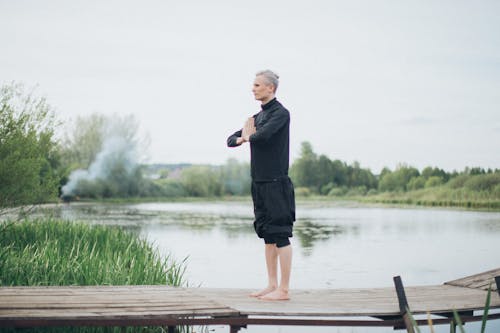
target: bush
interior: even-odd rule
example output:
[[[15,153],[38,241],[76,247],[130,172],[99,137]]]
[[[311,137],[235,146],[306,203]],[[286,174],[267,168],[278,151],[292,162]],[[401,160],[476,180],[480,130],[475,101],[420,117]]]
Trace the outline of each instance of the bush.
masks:
[[[219,196],[222,194],[223,188],[218,172],[213,168],[206,166],[193,166],[183,170],[182,172],[181,179],[182,185],[190,196],[201,197]]]
[[[493,196],[499,199],[500,199],[500,184],[497,184],[494,188],[492,192]]]
[[[366,186],[357,186],[359,187],[352,188],[347,191],[346,195],[351,196],[357,196],[364,195],[367,193],[367,189]]]
[[[60,177],[58,173],[59,163],[59,148],[54,136],[54,132],[57,125],[54,114],[44,98],[39,98],[30,93],[26,93],[21,85],[0,86],[0,208],[5,207],[41,203],[57,198]]]
[[[461,174],[453,178],[448,181],[447,186],[448,186],[453,189],[457,189],[463,187],[464,187],[465,182],[471,178],[471,176],[467,174]]]
[[[336,188],[332,188],[328,194],[328,196],[344,196],[347,192],[348,191],[347,187],[334,187]]]
[[[433,187],[437,186],[442,185],[444,181],[443,180],[441,177],[437,176],[430,176],[425,183],[425,188]]]
[[[416,168],[409,166],[403,165],[399,165],[394,172],[387,171],[382,174],[379,183],[379,190],[384,192],[387,191],[397,191],[401,192],[407,190],[407,185],[413,177],[419,177],[419,172]]]
[[[171,179],[161,179],[155,182],[159,187],[160,189],[160,194],[161,196],[170,197],[184,197],[188,195],[188,194],[182,183],[179,181]]]
[[[494,187],[500,183],[500,173],[494,173],[490,174],[477,175],[473,176],[464,183],[464,187],[470,190],[475,191],[492,191]]]
[[[320,194],[323,195],[328,195],[328,194],[331,190],[332,189],[336,186],[335,183],[331,182],[327,183],[329,184],[323,185],[320,189]]]
[[[299,187],[295,189],[295,195],[298,197],[308,197],[312,194],[309,188],[305,187]]]
[[[424,177],[422,176],[418,176],[420,177],[415,177],[411,178],[407,186],[408,190],[416,190],[424,188],[426,184],[426,181]]]

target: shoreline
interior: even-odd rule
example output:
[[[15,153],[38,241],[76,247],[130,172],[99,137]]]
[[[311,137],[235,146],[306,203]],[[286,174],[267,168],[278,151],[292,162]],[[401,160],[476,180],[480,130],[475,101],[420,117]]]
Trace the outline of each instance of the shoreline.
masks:
[[[368,196],[350,196],[336,197],[328,196],[313,195],[309,196],[296,196],[296,206],[306,205],[309,206],[314,205],[334,207],[354,208],[375,207],[383,208],[424,209],[441,209],[486,212],[500,212],[500,201],[486,202],[471,201],[463,202],[456,202],[449,200],[434,201],[424,200],[420,200],[404,197],[396,198],[392,197],[386,198],[381,198],[380,195]],[[42,208],[49,208],[54,206],[75,205],[82,205],[95,203],[125,205],[131,204],[150,203],[221,203],[225,202],[232,203],[242,202],[251,204],[251,196],[224,196],[222,197],[178,197],[174,198],[156,197],[130,198],[88,199],[73,201],[69,203],[59,200],[40,204],[21,207],[5,208],[0,212],[0,216],[7,215],[18,214],[24,207],[28,211],[33,209]]]

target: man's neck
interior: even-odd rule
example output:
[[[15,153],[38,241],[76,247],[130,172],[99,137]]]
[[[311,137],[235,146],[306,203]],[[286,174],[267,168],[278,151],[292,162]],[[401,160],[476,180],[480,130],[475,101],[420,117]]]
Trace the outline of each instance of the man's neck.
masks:
[[[261,104],[262,106],[265,105],[271,101],[275,98],[275,95],[271,95],[271,96],[265,99],[261,100]]]

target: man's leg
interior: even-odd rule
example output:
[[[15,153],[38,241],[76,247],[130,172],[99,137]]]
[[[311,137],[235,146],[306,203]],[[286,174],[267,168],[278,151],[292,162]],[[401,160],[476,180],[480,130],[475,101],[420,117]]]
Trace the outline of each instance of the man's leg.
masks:
[[[289,243],[285,246],[281,246],[278,241],[277,253],[279,258],[281,274],[281,279],[279,287],[275,289],[275,290],[260,297],[260,299],[267,300],[289,300],[289,285],[291,272],[292,260],[292,247]]]
[[[272,244],[266,242],[265,247],[265,252],[266,264],[268,276],[268,286],[262,290],[257,292],[251,293],[250,296],[255,297],[259,297],[267,294],[277,289],[278,284],[277,273],[278,253],[278,249],[276,248],[276,244],[272,243]]]

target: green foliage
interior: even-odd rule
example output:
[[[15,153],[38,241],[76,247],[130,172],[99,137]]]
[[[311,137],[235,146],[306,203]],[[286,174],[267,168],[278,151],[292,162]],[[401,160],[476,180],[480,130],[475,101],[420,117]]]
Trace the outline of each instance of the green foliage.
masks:
[[[3,223],[0,227],[0,285],[5,286],[23,285],[27,286],[72,285],[132,285],[165,284],[177,286],[184,284],[183,278],[184,266],[173,261],[169,258],[161,259],[158,251],[137,235],[119,228],[51,220],[32,220],[30,221]]]
[[[444,182],[443,178],[442,178],[439,176],[430,176],[425,183],[425,188],[433,187],[442,185]]]
[[[424,179],[428,179],[431,177],[435,176],[441,178],[445,182],[447,182],[451,176],[451,175],[443,170],[436,167],[432,168],[433,167],[427,167],[423,169],[421,174]]]
[[[54,138],[54,131],[57,124],[53,113],[45,98],[35,96],[33,92],[26,92],[21,85],[12,84],[0,87],[0,208],[21,205],[42,203],[55,198],[57,194],[59,178],[58,174],[59,158],[57,142]]]
[[[366,186],[356,186],[358,187],[354,187],[350,188],[346,194],[350,196],[359,196],[366,195],[367,191],[367,190]]]
[[[464,187],[465,182],[471,177],[469,174],[461,174],[452,178],[447,184],[447,186],[453,189]]]
[[[377,188],[377,179],[369,169],[362,169],[358,162],[354,162],[352,166],[338,160],[331,161],[327,156],[323,155],[317,156],[309,142],[303,142],[300,156],[292,165],[290,169],[290,175],[295,185],[299,187],[308,187],[312,192],[327,195],[336,186],[344,186],[356,188],[364,187],[368,189]]]
[[[372,188],[376,188],[378,183],[376,178],[369,169],[362,169],[358,162],[354,162],[352,166],[347,166],[347,170],[349,182],[346,184],[340,184],[342,185],[346,185],[350,187],[355,187],[360,188],[358,187]]]
[[[419,177],[415,177],[411,178],[407,185],[407,189],[410,190],[416,190],[424,188],[426,184],[426,180],[425,177],[421,176],[417,176]]]
[[[340,197],[344,196],[359,197],[370,196],[364,201],[441,206],[458,206],[474,208],[500,209],[500,170],[486,170],[479,168],[467,168],[461,173],[455,171],[448,173],[438,167],[425,167],[421,173],[414,167],[404,164],[398,165],[394,172],[385,166],[377,178],[369,169],[362,169],[357,161],[350,165],[338,160],[331,161],[326,155],[317,156],[309,142],[303,142],[301,154],[290,169],[290,176],[299,190],[299,196],[314,194],[326,195],[334,197]]]
[[[313,152],[312,145],[308,142],[303,142],[301,148],[301,152],[300,156],[292,165],[290,169],[290,175],[293,180],[294,184],[298,187],[308,187],[313,188],[318,186],[318,182],[320,178],[318,174],[318,159],[317,155]]]
[[[220,179],[218,170],[215,169],[208,166],[193,166],[188,168],[187,168],[182,171],[181,182],[188,194],[188,195],[196,197],[201,197],[218,196],[222,194],[223,187]]]
[[[328,192],[328,196],[343,196],[347,194],[348,190],[348,188],[344,186],[342,187],[335,187],[333,188]]]
[[[335,183],[334,182],[330,182],[325,185],[321,186],[320,190],[320,194],[323,195],[328,195],[331,190],[336,187]]]
[[[500,184],[500,172],[496,173],[484,174],[472,176],[468,179],[467,179],[463,185],[467,189],[474,191],[492,191],[496,186]]]
[[[309,188],[305,187],[299,187],[295,188],[295,196],[300,197],[308,197],[312,194]]]
[[[175,198],[180,197],[184,197],[188,196],[188,193],[181,182],[179,180],[169,179],[160,179],[150,183],[150,187],[142,196],[162,197]]]
[[[79,116],[66,131],[64,143],[63,156],[64,163],[72,169],[87,169],[95,159],[97,155],[101,150],[105,135],[106,126],[109,121],[104,115],[95,113],[84,117]]]
[[[403,164],[398,166],[394,172],[389,171],[391,170],[386,170],[380,178],[378,187],[380,191],[384,192],[389,191],[398,192],[402,192],[407,190],[407,185],[411,179],[420,175],[419,171],[416,168],[409,166]]]

